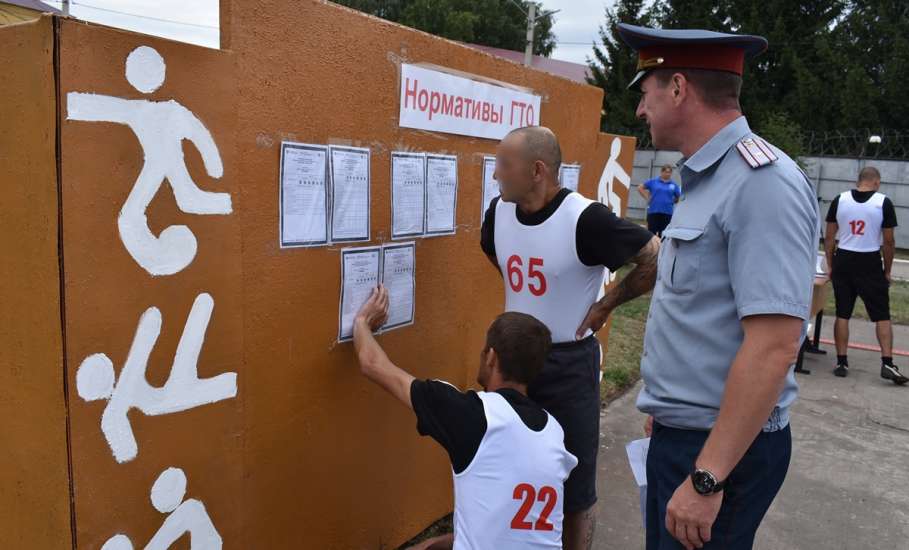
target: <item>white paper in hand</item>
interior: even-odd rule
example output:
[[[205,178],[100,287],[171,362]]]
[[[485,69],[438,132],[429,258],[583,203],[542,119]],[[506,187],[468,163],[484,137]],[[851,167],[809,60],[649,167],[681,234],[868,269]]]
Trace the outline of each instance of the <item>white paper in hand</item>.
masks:
[[[639,488],[640,498],[640,506],[642,517],[642,523],[646,528],[646,494],[647,488],[646,465],[647,456],[649,448],[650,438],[645,438],[629,442],[626,446],[626,451],[631,469],[636,482]]]

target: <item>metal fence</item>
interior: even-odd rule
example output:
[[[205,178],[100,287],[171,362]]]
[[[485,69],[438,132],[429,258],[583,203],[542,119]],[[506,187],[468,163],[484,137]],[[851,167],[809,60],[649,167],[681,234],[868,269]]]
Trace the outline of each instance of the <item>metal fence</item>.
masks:
[[[909,160],[909,130],[885,129],[848,129],[831,131],[803,132],[800,136],[801,156],[838,157],[884,160]],[[615,134],[635,136],[638,150],[654,150],[649,131],[645,128],[606,127],[604,131]]]
[[[798,159],[815,187],[820,204],[821,215],[825,217],[831,200],[838,194],[855,186],[858,173],[864,166],[873,166],[881,172],[881,191],[891,198],[894,204],[899,224],[896,230],[897,247],[909,249],[909,160],[900,161],[875,158],[865,158],[821,156],[803,156]],[[634,219],[644,219],[646,204],[636,189],[644,181],[659,176],[660,167],[664,164],[674,164],[682,157],[678,152],[659,150],[639,150],[635,154],[627,217]],[[672,175],[678,182],[678,171]]]

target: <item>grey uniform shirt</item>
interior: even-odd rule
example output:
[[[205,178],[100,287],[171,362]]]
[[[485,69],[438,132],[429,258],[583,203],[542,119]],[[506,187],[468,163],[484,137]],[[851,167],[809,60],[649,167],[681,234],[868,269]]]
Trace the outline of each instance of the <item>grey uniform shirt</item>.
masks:
[[[735,147],[745,137],[755,138],[743,116],[728,124],[692,156],[679,162],[684,193],[664,234],[658,264],[658,274],[646,327],[641,370],[644,386],[637,399],[637,407],[665,426],[690,429],[710,429],[716,421],[729,369],[743,341],[742,319],[751,315],[780,314],[808,320],[818,244],[818,207],[813,187],[795,163],[779,149],[769,146],[779,160],[753,169]],[[788,409],[799,391],[791,369],[775,408],[763,430],[768,431],[782,429],[789,423]]]

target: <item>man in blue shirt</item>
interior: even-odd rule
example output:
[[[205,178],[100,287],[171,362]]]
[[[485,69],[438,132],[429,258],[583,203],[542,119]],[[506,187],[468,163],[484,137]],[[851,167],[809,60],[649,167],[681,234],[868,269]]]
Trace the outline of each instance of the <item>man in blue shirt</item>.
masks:
[[[681,196],[681,187],[671,179],[673,169],[670,164],[662,165],[660,177],[648,180],[638,187],[638,191],[648,204],[647,215],[648,231],[661,238],[663,230],[670,224],[675,204]]]

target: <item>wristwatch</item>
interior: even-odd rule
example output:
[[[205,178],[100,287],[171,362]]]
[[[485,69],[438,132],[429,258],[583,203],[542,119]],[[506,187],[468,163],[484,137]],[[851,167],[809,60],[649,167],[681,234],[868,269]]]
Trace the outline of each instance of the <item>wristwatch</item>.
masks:
[[[719,481],[714,474],[709,471],[704,469],[696,468],[690,475],[692,483],[697,493],[701,495],[708,496],[721,492],[725,487],[728,480]]]

